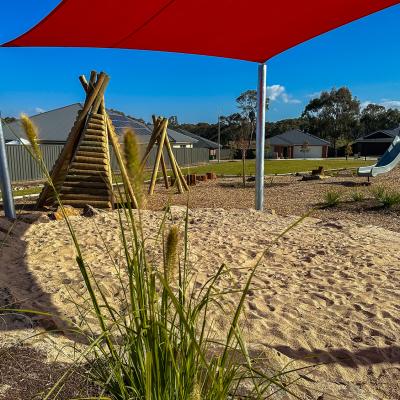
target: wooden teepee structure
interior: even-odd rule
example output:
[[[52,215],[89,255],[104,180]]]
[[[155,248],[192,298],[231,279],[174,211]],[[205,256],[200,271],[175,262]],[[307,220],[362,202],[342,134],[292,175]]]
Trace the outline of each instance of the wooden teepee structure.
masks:
[[[149,195],[153,194],[157,178],[160,162],[165,185],[168,190],[169,184],[165,159],[164,150],[165,149],[168,157],[170,166],[173,174],[174,183],[176,183],[179,193],[183,193],[185,191],[189,191],[189,188],[180,168],[174,156],[167,132],[168,123],[168,119],[160,117],[153,116],[153,131],[145,152],[141,162],[141,168],[144,168],[153,147],[157,147],[156,155],[149,188]]]
[[[105,108],[104,93],[109,81],[109,76],[103,72],[99,73],[92,71],[88,82],[83,74],[79,79],[86,93],[86,97],[83,107],[79,112],[63,149],[50,174],[54,186],[62,203],[76,207],[82,207],[88,204],[100,208],[112,208],[113,204],[112,177],[110,161],[110,145],[112,146],[118,162],[125,190],[132,206],[137,207],[137,203],[124,164],[115,130]],[[57,205],[57,199],[52,187],[47,183],[44,187],[37,202],[38,208],[47,205]]]

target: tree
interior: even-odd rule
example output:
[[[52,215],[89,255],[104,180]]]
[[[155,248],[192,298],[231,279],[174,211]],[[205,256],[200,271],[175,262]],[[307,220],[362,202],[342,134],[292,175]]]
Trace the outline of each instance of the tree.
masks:
[[[386,129],[393,129],[400,125],[400,111],[396,109],[386,109],[384,106],[376,104],[370,104],[362,110],[360,120],[360,129],[363,134],[367,134],[376,131]]]
[[[306,140],[301,146],[300,150],[303,154],[304,160],[306,157],[306,153],[310,151],[309,143]]]
[[[302,117],[307,125],[310,132],[320,137],[330,139],[336,154],[337,144],[338,139],[342,137],[351,139],[357,136],[359,124],[360,104],[359,100],[353,96],[350,90],[345,87],[337,89],[333,88],[330,92],[322,92],[319,97],[311,100],[303,112]]]
[[[250,147],[253,140],[256,124],[257,100],[257,90],[247,90],[238,97],[236,99],[237,106],[240,111],[240,127],[239,134],[235,141],[240,149],[242,154],[242,170],[243,186],[246,186],[245,166],[246,154]],[[266,109],[268,109],[268,100],[266,103]]]
[[[177,126],[179,125],[178,121],[178,117],[176,116],[171,116],[168,118],[169,124],[169,125],[173,126]]]
[[[361,132],[365,134],[368,133],[373,132],[380,129],[385,129],[386,121],[385,122],[386,112],[386,108],[383,106],[375,104],[370,104],[363,109],[361,113],[360,122]]]
[[[8,124],[16,121],[17,119],[14,117],[5,117],[3,118],[2,118],[4,122]]]
[[[293,130],[297,129],[307,131],[308,129],[307,125],[304,119],[300,118],[295,118],[291,119],[287,119],[281,120],[274,122],[266,122],[266,130],[271,137],[285,132],[289,130]]]
[[[349,156],[350,157],[353,153],[352,143],[350,142],[348,142],[345,149],[346,160],[347,160]]]

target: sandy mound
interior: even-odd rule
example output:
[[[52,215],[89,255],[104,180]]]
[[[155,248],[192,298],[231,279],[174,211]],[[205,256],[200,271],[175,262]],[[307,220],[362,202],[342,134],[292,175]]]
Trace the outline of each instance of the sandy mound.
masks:
[[[324,363],[306,371],[301,382],[304,399],[329,399],[331,394],[343,399],[400,399],[400,308],[399,304],[400,262],[400,234],[381,228],[340,221],[330,222],[308,218],[273,245],[261,262],[253,282],[246,305],[245,328],[247,339],[252,348],[280,352],[284,365],[287,360],[296,360],[294,366]],[[11,299],[21,307],[38,308],[57,314],[57,318],[43,321],[51,327],[63,316],[74,317],[77,311],[71,302],[71,293],[84,293],[84,287],[75,260],[75,253],[65,222],[51,222],[46,224],[30,225],[18,223],[2,247],[0,257],[0,297]],[[200,282],[205,282],[224,261],[231,272],[221,283],[221,288],[240,288],[244,283],[250,269],[262,253],[295,219],[247,210],[199,209],[190,211],[189,226],[191,262]],[[101,213],[90,220],[80,217],[71,218],[86,259],[109,297],[117,300],[120,289],[115,270],[105,250],[105,246],[113,253],[115,259],[123,260],[117,213]],[[10,343],[17,329],[27,329],[39,322],[28,316],[25,320],[8,318],[0,337]],[[162,216],[161,212],[145,211],[143,215],[146,236],[154,239]],[[182,223],[182,208],[173,208],[173,214],[177,222]],[[223,332],[228,317],[214,315]],[[159,257],[160,249],[154,246],[149,240],[152,255]],[[8,226],[3,220],[0,231],[4,239]],[[226,303],[234,307],[237,300],[234,295]]]

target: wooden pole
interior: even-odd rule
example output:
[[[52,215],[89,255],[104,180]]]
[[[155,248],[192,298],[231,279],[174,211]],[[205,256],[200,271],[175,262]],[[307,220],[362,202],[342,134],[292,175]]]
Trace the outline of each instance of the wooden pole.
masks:
[[[166,165],[165,160],[163,153],[161,155],[161,161],[162,171],[164,179],[166,189],[170,188],[169,187],[168,177]]]
[[[176,163],[169,140],[167,135],[165,142],[165,143],[169,157],[172,170],[175,177],[176,182],[177,184],[179,194],[183,193],[183,190],[179,173],[178,172]]]
[[[89,85],[93,86],[96,80],[96,79],[98,76],[97,72],[94,70],[92,70],[90,74],[89,81]]]
[[[106,118],[108,135],[116,157],[118,163],[125,188],[135,208],[138,208],[138,203],[134,194],[130,181],[129,177],[125,168],[125,164],[120,151],[120,148],[117,136],[114,131],[112,124],[108,115],[106,114]]]
[[[92,109],[92,113],[98,113],[100,105],[103,100],[104,96],[103,95],[105,91],[106,86],[107,86],[110,79],[108,75],[106,75],[106,77],[102,85],[102,87],[94,103],[93,104]]]
[[[158,142],[158,148],[156,158],[152,175],[149,190],[149,194],[152,195],[154,191],[155,184],[157,179],[157,175],[161,158],[163,150],[165,138],[166,137],[167,129],[166,131],[167,125],[167,121],[165,118],[161,124],[162,132],[160,136],[160,138]]]
[[[182,183],[182,184],[186,191],[189,191],[189,187],[177,162],[174,156],[174,161],[176,164],[176,169],[177,167],[178,174]]]
[[[156,143],[160,134],[161,134],[161,121],[158,117],[157,120],[154,115],[153,118],[153,131],[146,149],[141,162],[140,167],[143,171],[144,168],[148,158],[153,147]]]

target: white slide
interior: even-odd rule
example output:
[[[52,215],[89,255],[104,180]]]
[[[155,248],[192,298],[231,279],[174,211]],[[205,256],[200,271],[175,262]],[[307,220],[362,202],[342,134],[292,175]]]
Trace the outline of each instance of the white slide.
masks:
[[[388,149],[375,165],[371,166],[364,167],[360,167],[357,172],[359,176],[374,177],[380,174],[386,173],[392,170],[400,161],[400,137],[399,135],[395,137],[392,143]]]

